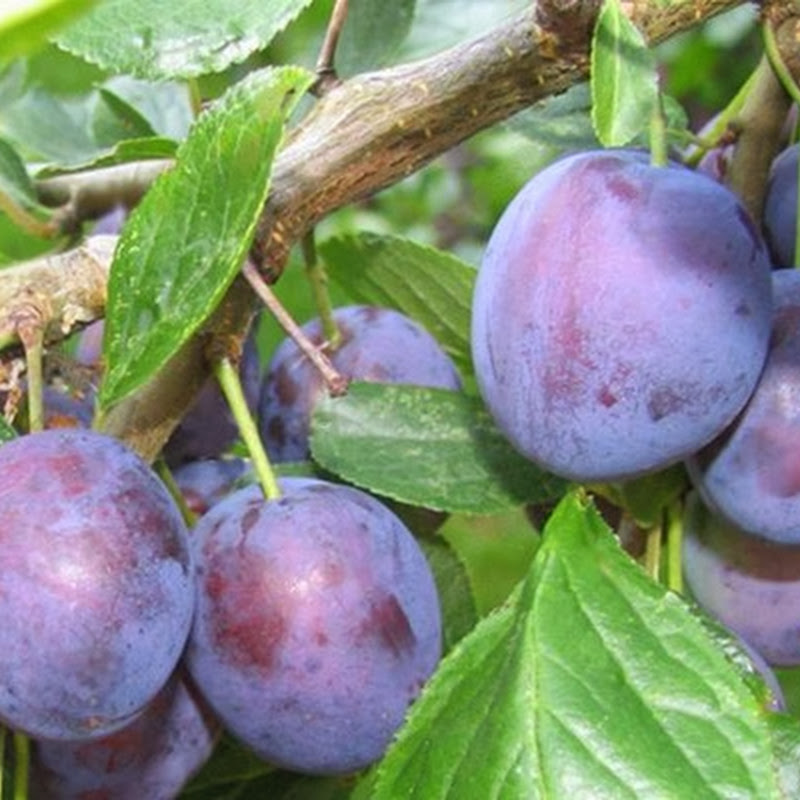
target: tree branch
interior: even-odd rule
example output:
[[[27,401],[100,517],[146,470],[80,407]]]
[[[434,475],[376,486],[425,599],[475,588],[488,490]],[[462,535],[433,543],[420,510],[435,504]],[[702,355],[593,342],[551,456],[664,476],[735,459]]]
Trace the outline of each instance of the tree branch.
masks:
[[[487,35],[421,61],[354,77],[328,92],[290,135],[274,166],[271,191],[254,238],[252,254],[266,278],[274,281],[280,276],[292,245],[327,214],[403,179],[463,140],[546,97],[562,92],[588,75],[592,26],[600,0],[539,0],[530,10]],[[103,429],[126,441],[148,459],[154,458],[208,374],[208,359],[203,356],[211,338],[245,333],[256,299],[242,280],[236,282],[201,335],[188,343],[146,387],[110,410]],[[654,44],[711,16],[743,4],[746,0],[630,0],[626,7],[648,41]],[[38,185],[43,194],[52,191],[52,181]],[[63,192],[70,182],[67,175],[58,187]],[[91,193],[93,209],[97,210],[98,196]]]
[[[402,179],[465,139],[547,97],[561,92],[588,76],[591,32],[599,3],[595,0],[542,0],[528,11],[481,38],[453,48],[428,59],[354,77],[331,90],[317,104],[293,134],[276,161],[271,192],[255,236],[252,258],[269,280],[277,280],[287,260],[289,250],[316,222],[334,210],[363,198]],[[632,17],[650,43],[656,43],[715,14],[742,4],[742,0],[676,0],[667,5],[636,0],[627,4]]]

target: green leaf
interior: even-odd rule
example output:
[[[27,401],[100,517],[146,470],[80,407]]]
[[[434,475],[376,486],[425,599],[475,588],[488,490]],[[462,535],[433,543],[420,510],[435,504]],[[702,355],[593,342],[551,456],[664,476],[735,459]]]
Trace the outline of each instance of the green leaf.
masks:
[[[365,233],[359,235],[333,238],[322,243],[318,249],[326,263],[330,277],[357,302],[394,308],[419,322],[442,344],[464,375],[472,373],[469,334],[472,293],[476,275],[474,267],[447,253],[400,237]]]
[[[486,516],[457,514],[451,515],[439,531],[439,535],[448,542],[464,566],[469,578],[477,614],[484,616],[506,601],[514,588],[526,575],[540,543],[540,537],[531,524],[524,508],[517,508],[511,511]]]
[[[169,159],[175,157],[179,144],[173,140],[157,136],[140,139],[132,139],[119,142],[114,146],[103,151],[85,161],[61,166],[52,165],[42,168],[37,174],[37,178],[44,178],[133,162],[155,159]]]
[[[0,415],[0,443],[8,441],[17,437],[17,433],[13,427]]]
[[[776,768],[779,782],[784,798],[792,798],[800,796],[800,723],[797,718],[782,714],[772,714],[767,717],[773,742]]]
[[[614,536],[581,493],[571,493],[556,508],[528,577],[508,605],[483,620],[446,658],[422,694],[379,769],[371,800],[483,797],[535,800],[587,797],[597,800],[699,798],[780,798],[774,767],[766,716],[734,668],[680,598],[656,584],[620,550]]]
[[[17,205],[27,210],[45,210],[37,201],[35,190],[21,157],[12,145],[0,138],[0,192],[9,198]]]
[[[273,158],[282,136],[289,95],[300,96],[311,80],[310,74],[294,67],[256,72],[232,88],[218,103],[201,116],[177,155],[176,166],[158,178],[127,221],[117,248],[110,276],[103,358],[107,366],[99,394],[100,405],[105,409],[147,381],[179,348],[213,311],[242,264],[268,190]]]
[[[658,78],[656,61],[639,31],[624,13],[619,0],[604,0],[595,28],[592,42],[591,61],[592,120],[599,140],[605,146],[624,146],[648,127],[658,101]]]
[[[152,79],[190,77],[221,71],[263,48],[309,4],[311,0],[239,0],[177,0],[168,4],[158,0],[106,0],[89,14],[61,34],[58,40],[60,46],[114,73]]]
[[[0,15],[0,63],[33,50],[43,44],[47,36],[87,11],[98,0],[5,0]]]
[[[346,76],[391,64],[400,46],[408,34],[413,20],[416,0],[395,0],[389,3],[379,0],[349,0],[347,17],[336,53],[336,65],[337,73]]]
[[[88,98],[82,96],[77,98],[57,98],[40,88],[36,87],[24,94],[11,104],[0,109],[0,132],[17,147],[26,159],[46,163],[72,164],[89,160],[96,156],[98,148],[90,133],[89,120],[91,110]]]
[[[598,147],[599,143],[591,121],[592,98],[588,82],[574,85],[564,93],[548,97],[510,119],[507,124],[511,129],[521,133],[533,142],[553,148],[556,152],[568,149],[589,149]]]
[[[440,538],[422,537],[418,541],[425,554],[433,572],[441,605],[443,622],[443,636],[444,652],[448,651],[473,628],[478,619],[478,615],[472,593],[469,577],[463,563],[455,552],[445,540]]]
[[[527,502],[538,502],[560,497],[566,484],[562,480],[543,472],[516,452],[498,430],[479,400],[458,392],[420,387],[353,382],[346,396],[338,398],[323,397],[316,405],[312,420],[311,450],[315,460],[323,467],[347,480],[376,493],[402,502],[443,511],[488,514],[512,508]]]
[[[98,144],[112,146],[122,140],[138,139],[155,137],[156,133],[140,112],[120,97],[108,89],[101,88],[98,92],[98,101],[93,110],[91,124],[95,140]]]

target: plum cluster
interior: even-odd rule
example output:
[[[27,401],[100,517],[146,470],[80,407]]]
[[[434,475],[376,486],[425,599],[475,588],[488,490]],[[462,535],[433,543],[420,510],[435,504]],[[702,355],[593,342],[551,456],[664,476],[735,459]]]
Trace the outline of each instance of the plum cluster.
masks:
[[[80,407],[49,402],[48,431],[23,435],[0,447],[0,467],[7,478],[0,493],[0,566],[0,607],[10,623],[1,632],[5,681],[0,683],[0,721],[34,738],[31,797],[51,800],[86,797],[174,797],[210,755],[223,729],[273,765],[311,774],[344,774],[363,769],[380,757],[442,655],[441,610],[432,571],[412,532],[385,504],[359,490],[317,479],[281,479],[281,497],[268,502],[253,481],[249,461],[226,452],[237,432],[216,386],[209,384],[163,450],[183,503],[198,521],[190,529],[165,485],[148,465],[119,441],[90,430],[93,396],[81,397]],[[461,387],[455,367],[429,334],[406,317],[388,309],[351,307],[337,310],[343,345],[331,356],[347,377]],[[252,334],[242,358],[242,382],[251,399],[268,397],[278,374],[280,412],[292,418],[294,458],[308,458],[308,422],[323,385],[286,342],[262,383]],[[78,362],[99,374],[102,324],[83,331],[75,356]],[[285,403],[289,382],[297,407]]]
[[[771,665],[800,664],[800,479],[800,271],[778,268],[795,260],[798,145],[791,146],[777,158],[772,168],[762,229],[755,225],[736,197],[710,168],[694,171],[675,163],[653,167],[645,154],[632,150],[593,151],[564,157],[536,175],[510,204],[493,232],[481,268],[474,297],[472,346],[479,388],[498,425],[521,452],[550,471],[577,481],[593,483],[625,481],[683,463],[692,489],[685,506],[683,558],[686,584],[697,603],[745,640]]]
[[[205,513],[190,532],[169,490],[145,462],[118,440],[93,431],[70,427],[23,435],[0,447],[0,467],[5,477],[0,492],[0,608],[5,619],[0,638],[0,721],[35,739],[32,798],[127,797],[173,797],[210,754],[223,727],[268,761],[290,769],[320,775],[358,771],[379,758],[441,656],[441,612],[432,572],[413,535],[389,508],[360,490],[311,478],[281,480],[282,497],[267,502],[258,486],[229,489],[245,467],[237,460],[223,479],[228,495],[219,500],[219,485],[199,487]]]

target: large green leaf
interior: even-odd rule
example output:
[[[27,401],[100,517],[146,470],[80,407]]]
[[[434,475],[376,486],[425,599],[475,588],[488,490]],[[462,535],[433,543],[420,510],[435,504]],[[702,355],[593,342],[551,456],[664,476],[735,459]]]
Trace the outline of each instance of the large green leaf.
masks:
[[[595,28],[592,44],[591,61],[592,119],[599,140],[606,146],[624,146],[649,126],[652,115],[658,103],[658,78],[655,58],[638,30],[624,13],[620,0],[604,0]]]
[[[379,769],[371,800],[466,798],[591,798],[595,800],[702,798],[780,798],[766,714],[738,672],[680,598],[654,583],[622,552],[609,529],[581,493],[572,493],[564,499],[552,516],[529,575],[506,607],[483,620],[446,658],[421,696]]]
[[[526,502],[541,502],[559,497],[566,485],[563,481],[542,471],[514,451],[496,427],[479,401],[461,393],[421,387],[354,382],[344,398],[323,397],[315,408],[312,423],[311,449],[315,460],[326,469],[376,493],[406,503],[438,510],[488,514],[518,506]]]
[[[345,236],[329,239],[321,244],[319,250],[327,265],[330,277],[358,302],[395,308],[419,322],[442,344],[463,372],[471,372],[469,333],[472,294],[476,273],[475,268],[452,255],[401,237],[363,233],[356,236]]]
[[[43,44],[48,35],[87,11],[98,0],[4,0],[0,12],[0,63],[33,50]]]
[[[202,115],[178,153],[175,167],[159,177],[132,214],[123,231],[111,269],[104,354],[107,367],[99,395],[101,407],[110,406],[148,380],[166,362],[211,313],[240,268],[268,190],[273,158],[283,133],[288,95],[300,96],[311,80],[310,75],[297,67],[256,72],[228,92],[219,103]]]
[[[112,72],[153,79],[187,77],[220,71],[263,48],[309,4],[311,0],[239,0],[175,0],[167,4],[161,0],[105,0],[96,9],[61,34],[58,41],[61,46]]]

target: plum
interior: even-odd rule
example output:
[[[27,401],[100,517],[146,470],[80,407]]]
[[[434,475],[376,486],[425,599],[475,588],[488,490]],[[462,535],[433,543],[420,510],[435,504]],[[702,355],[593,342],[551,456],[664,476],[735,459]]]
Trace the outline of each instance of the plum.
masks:
[[[182,420],[172,433],[164,447],[163,454],[168,465],[172,468],[194,460],[218,458],[234,443],[238,435],[238,428],[215,378],[209,377]],[[239,368],[240,379],[251,412],[256,413],[261,379],[259,357],[255,337],[255,330],[251,330],[244,342]],[[82,331],[76,347],[76,359],[80,363],[100,370],[104,324],[102,320],[91,324]]]
[[[40,741],[34,743],[31,773],[31,800],[84,800],[90,797],[96,800],[169,800],[176,797],[187,781],[210,757],[221,727],[191,685],[177,671],[166,685],[133,722],[112,734],[95,739],[74,741]]]
[[[189,509],[199,517],[233,491],[240,481],[245,481],[251,472],[251,465],[245,459],[233,457],[192,461],[179,466],[173,472],[174,479]]]
[[[675,164],[655,168],[638,150],[589,151],[564,157],[538,173],[511,202],[492,233],[475,286],[472,319],[472,350],[479,390],[499,427],[521,453],[552,472],[584,483],[623,480],[653,472],[680,461],[715,437],[739,412],[753,391],[766,356],[771,320],[770,261],[762,239],[735,195],[709,177]]]
[[[797,230],[798,198],[798,156],[800,152],[800,144],[793,144],[782,151],[774,160],[771,167],[765,197],[763,217],[764,234],[775,264],[780,267],[789,267],[795,265],[795,250]]]
[[[334,317],[341,335],[341,344],[328,354],[334,366],[347,378],[382,383],[398,383],[454,390],[461,389],[460,377],[452,361],[439,344],[422,326],[394,309],[365,306],[346,306],[335,309]],[[259,424],[261,436],[270,458],[277,462],[305,460],[309,454],[309,425],[314,403],[324,389],[320,374],[291,339],[287,338],[276,349],[263,378],[259,402]],[[303,326],[304,333],[318,346],[324,345],[320,321],[316,318]]]
[[[73,428],[32,433],[7,442],[0,449],[0,597],[0,719],[35,738],[72,739],[104,735],[128,723],[163,687],[178,661],[189,632],[194,606],[194,595],[188,533],[171,495],[145,462],[120,441],[96,432]]]
[[[442,636],[440,606],[431,570],[418,544],[399,519],[377,500],[359,490],[318,480],[291,478],[281,479],[282,497],[266,502],[258,486],[243,488],[212,508],[195,526],[193,538],[197,576],[197,610],[185,661],[196,684],[227,729],[267,761],[295,771],[312,774],[347,774],[378,760],[403,719],[407,709],[440,660]]]
[[[774,307],[773,331],[766,363],[754,393],[746,407],[733,424],[715,441],[687,460],[687,469],[694,484],[707,504],[733,524],[749,533],[784,543],[800,544],[800,272],[791,268],[773,271]]]
[[[203,387],[189,410],[171,435],[162,452],[167,463],[171,468],[193,460],[219,457],[236,441],[239,431],[224,397],[213,375]],[[252,330],[244,342],[239,368],[239,374],[245,396],[252,413],[256,414],[260,384],[260,365],[254,330]]]
[[[704,610],[742,638],[772,666],[800,665],[800,615],[797,610],[800,605],[800,547],[776,543],[756,537],[732,525],[709,509],[695,491],[688,496],[685,510],[682,561],[686,585],[696,601]]]

